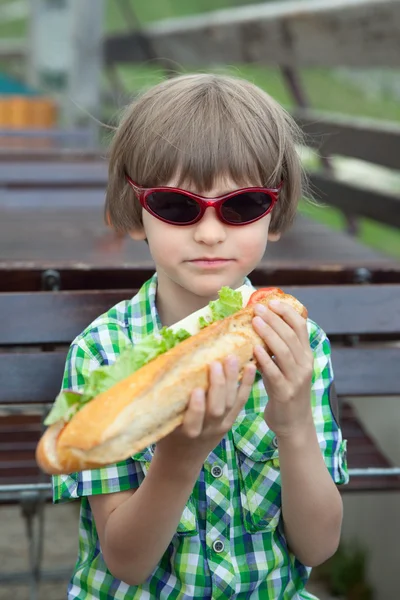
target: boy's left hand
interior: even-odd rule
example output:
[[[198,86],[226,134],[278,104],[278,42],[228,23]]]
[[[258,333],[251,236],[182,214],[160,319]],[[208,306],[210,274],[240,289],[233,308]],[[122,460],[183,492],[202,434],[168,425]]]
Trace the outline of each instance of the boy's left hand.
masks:
[[[256,316],[253,320],[254,329],[263,340],[274,358],[271,358],[263,347],[257,347],[254,352],[264,383],[269,399],[264,415],[267,425],[278,437],[291,436],[302,429],[307,429],[313,421],[311,407],[311,389],[314,357],[310,347],[306,320],[286,303],[272,301],[268,308],[258,303],[254,308]]]

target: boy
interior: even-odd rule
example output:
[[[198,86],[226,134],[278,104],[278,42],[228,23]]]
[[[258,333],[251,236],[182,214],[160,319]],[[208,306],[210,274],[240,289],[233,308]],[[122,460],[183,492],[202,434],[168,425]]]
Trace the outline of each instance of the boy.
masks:
[[[115,466],[54,478],[54,502],[81,498],[79,555],[68,590],[68,599],[213,599],[224,598],[278,600],[313,598],[305,589],[311,568],[335,553],[340,537],[343,504],[335,483],[347,483],[344,443],[329,404],[333,381],[329,343],[323,331],[312,321],[306,322],[287,306],[271,304],[270,310],[258,306],[253,325],[274,354],[274,360],[260,347],[255,351],[259,372],[249,365],[239,387],[236,357],[210,367],[210,389],[193,391],[183,425],[154,446]],[[127,110],[112,143],[105,214],[116,230],[148,243],[157,271],[132,300],[124,301],[94,321],[71,345],[62,388],[80,391],[93,368],[114,362],[123,349],[156,329],[173,324],[216,298],[221,286],[240,287],[264,255],[267,242],[277,241],[294,217],[303,186],[302,169],[295,145],[300,139],[291,118],[268,95],[247,81],[215,75],[185,75],[162,83],[149,90]]]

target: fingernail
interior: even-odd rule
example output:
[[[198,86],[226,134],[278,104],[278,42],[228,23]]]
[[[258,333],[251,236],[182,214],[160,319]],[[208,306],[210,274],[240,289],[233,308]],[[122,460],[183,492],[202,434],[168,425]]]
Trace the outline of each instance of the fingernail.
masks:
[[[274,308],[278,308],[280,305],[281,304],[279,300],[271,300],[269,303],[270,306]]]
[[[256,314],[262,315],[266,315],[267,314],[267,310],[265,306],[261,304],[256,304],[255,309]]]
[[[260,327],[266,326],[264,321],[261,317],[257,316],[254,319],[255,324]]]
[[[213,364],[212,362],[214,373],[218,375],[222,374],[223,371],[221,363],[217,362],[214,362]]]
[[[237,368],[239,364],[239,360],[238,359],[236,356],[229,356],[227,359],[228,368],[235,369]]]
[[[204,390],[200,388],[196,388],[193,393],[195,402],[198,403],[202,403],[204,399]]]

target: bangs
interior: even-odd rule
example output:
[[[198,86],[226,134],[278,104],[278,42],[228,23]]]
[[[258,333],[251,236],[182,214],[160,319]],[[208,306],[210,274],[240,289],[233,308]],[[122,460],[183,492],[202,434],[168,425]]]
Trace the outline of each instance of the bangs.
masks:
[[[232,124],[224,123],[224,119],[213,119],[213,127],[208,120],[202,119],[203,115],[196,115],[196,122],[191,123],[172,136],[170,131],[168,136],[160,133],[149,158],[153,167],[146,172],[146,180],[142,184],[146,186],[157,185],[164,185],[173,180],[178,187],[188,186],[201,193],[207,193],[222,179],[231,179],[239,186],[243,187],[247,185],[264,185],[276,165],[276,156],[265,152],[258,156],[246,141],[246,136]]]
[[[178,186],[189,185],[201,193],[211,190],[218,179],[230,177],[237,185],[272,186],[279,183],[284,151],[276,140],[279,132],[275,122],[271,125],[270,104],[260,115],[260,104],[255,108],[247,97],[241,97],[236,87],[235,93],[219,85],[217,79],[211,86],[209,78],[204,84],[188,90],[176,90],[176,95],[153,112],[148,111],[136,140],[146,140],[142,148],[136,147],[130,171],[139,184],[146,187],[164,185],[173,180]]]

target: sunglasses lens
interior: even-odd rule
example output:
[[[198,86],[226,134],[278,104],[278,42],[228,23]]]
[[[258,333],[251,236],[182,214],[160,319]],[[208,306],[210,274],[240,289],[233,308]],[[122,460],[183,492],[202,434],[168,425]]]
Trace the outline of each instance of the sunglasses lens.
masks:
[[[221,212],[224,219],[228,222],[234,224],[243,224],[257,219],[266,214],[271,207],[272,203],[272,199],[269,194],[262,192],[244,192],[226,200],[221,207]]]
[[[147,196],[146,201],[149,208],[155,215],[171,223],[182,224],[189,223],[195,220],[200,212],[200,206],[196,201],[185,195],[178,192],[156,191]]]

